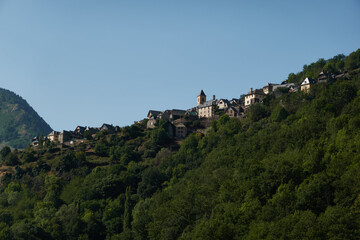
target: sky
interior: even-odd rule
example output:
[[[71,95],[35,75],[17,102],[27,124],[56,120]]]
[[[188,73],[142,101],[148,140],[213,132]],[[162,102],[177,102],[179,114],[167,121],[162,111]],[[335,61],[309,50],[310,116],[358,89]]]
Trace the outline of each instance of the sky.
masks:
[[[0,87],[10,90],[23,97],[54,130],[73,130],[77,125],[98,127],[105,123],[121,126],[129,125],[146,117],[148,110],[187,109],[196,106],[196,98],[202,88],[209,98],[236,98],[248,92],[250,88],[261,88],[269,82],[278,83],[286,79],[289,73],[302,71],[302,66],[316,61],[320,58],[328,59],[338,54],[348,54],[360,48],[360,0],[301,0],[248,1],[178,0],[97,1],[89,0],[63,0],[59,1],[37,0],[0,0]]]

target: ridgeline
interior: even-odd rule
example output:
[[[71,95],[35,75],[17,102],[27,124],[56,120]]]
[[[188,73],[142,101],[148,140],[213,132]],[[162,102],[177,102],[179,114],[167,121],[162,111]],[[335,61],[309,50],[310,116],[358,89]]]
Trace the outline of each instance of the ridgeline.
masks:
[[[19,96],[12,92],[8,90],[0,88],[0,145],[8,145],[12,147],[21,149],[26,148],[29,144],[32,138],[36,136],[40,136],[41,134],[46,135],[52,131],[51,127],[46,123],[26,101]]]
[[[72,146],[58,145],[48,141],[41,142],[37,148],[29,147],[23,151],[13,151],[5,147],[0,152],[2,162],[0,204],[0,239],[202,239],[359,239],[360,229],[360,49],[348,56],[339,55],[329,60],[321,59],[317,62],[305,66],[302,72],[289,75],[288,81],[299,83],[304,77],[313,77],[324,70],[338,77],[321,84],[314,84],[309,91],[283,92],[266,96],[263,101],[248,108],[245,118],[231,118],[225,114],[213,121],[204,134],[193,133],[180,142],[170,139],[167,134],[167,122],[158,121],[154,129],[146,129],[146,121],[122,128],[116,134],[101,130],[94,136]],[[186,125],[195,125],[195,120],[187,119]]]

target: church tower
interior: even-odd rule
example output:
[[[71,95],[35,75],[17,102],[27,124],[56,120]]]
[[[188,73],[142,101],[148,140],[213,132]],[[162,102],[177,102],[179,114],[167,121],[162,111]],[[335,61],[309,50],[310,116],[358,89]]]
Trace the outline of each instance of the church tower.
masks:
[[[204,92],[203,91],[202,89],[200,93],[197,97],[197,106],[206,102],[206,96]]]

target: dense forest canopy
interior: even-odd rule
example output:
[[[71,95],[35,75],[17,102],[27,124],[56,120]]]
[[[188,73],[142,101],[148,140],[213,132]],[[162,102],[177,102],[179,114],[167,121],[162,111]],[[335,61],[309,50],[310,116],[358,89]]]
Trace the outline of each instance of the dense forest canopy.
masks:
[[[51,128],[35,111],[25,100],[11,91],[0,88],[0,145],[6,144],[14,148],[25,148],[33,137],[38,136],[42,134],[46,135],[51,132]]]
[[[6,147],[1,150],[2,171],[0,201],[0,239],[207,239],[359,239],[360,228],[360,49],[346,57],[339,55],[327,61],[323,60],[304,66],[304,71],[289,76],[289,81],[300,83],[302,77],[316,77],[325,66],[335,74],[343,76],[323,84],[314,84],[308,93],[302,92],[284,93],[280,96],[268,95],[261,104],[256,104],[248,109],[246,118],[229,118],[226,114],[213,122],[204,134],[191,134],[180,144],[168,138],[166,131],[168,122],[158,122],[157,127],[151,130],[146,129],[146,122],[122,128],[120,133],[114,134],[99,132],[94,138],[74,147],[62,147],[46,142],[38,148],[28,148],[23,151],[12,150]]]

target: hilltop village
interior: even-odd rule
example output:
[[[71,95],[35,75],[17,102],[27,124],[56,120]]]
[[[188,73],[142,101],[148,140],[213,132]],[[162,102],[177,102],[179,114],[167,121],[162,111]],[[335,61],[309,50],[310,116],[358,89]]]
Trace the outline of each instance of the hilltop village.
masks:
[[[197,102],[196,106],[187,110],[181,110],[177,109],[161,111],[153,110],[148,111],[147,119],[147,128],[155,128],[157,122],[162,121],[171,121],[171,126],[168,131],[169,136],[180,139],[186,137],[189,133],[196,132],[204,133],[204,129],[209,126],[211,121],[224,114],[228,115],[230,117],[244,118],[249,107],[255,104],[262,104],[265,97],[272,94],[277,97],[285,93],[289,93],[296,92],[300,90],[306,93],[310,91],[311,85],[325,83],[329,80],[333,80],[342,77],[346,77],[346,74],[332,75],[325,71],[321,71],[317,79],[307,78],[303,79],[300,85],[294,83],[290,83],[286,80],[279,84],[269,83],[260,89],[256,89],[250,88],[249,92],[239,98],[225,99],[216,99],[215,95],[209,100],[202,89],[197,97]],[[187,125],[187,119],[198,119],[199,121],[196,127]]]
[[[227,99],[216,99],[214,94],[210,100],[202,89],[196,99],[196,106],[187,110],[174,109],[165,111],[149,110],[146,119],[134,122],[140,124],[145,124],[148,129],[156,128],[160,121],[169,123],[166,128],[169,137],[175,139],[182,139],[192,132],[205,133],[205,129],[210,126],[212,120],[217,119],[224,114],[228,115],[229,117],[244,118],[249,107],[255,104],[262,104],[264,98],[272,94],[277,97],[285,93],[290,93],[298,91],[309,92],[311,85],[325,83],[329,80],[347,76],[345,74],[335,75],[330,74],[323,70],[319,75],[317,79],[307,78],[303,79],[300,85],[294,83],[290,83],[286,80],[279,84],[269,83],[260,89],[256,89],[250,88],[249,92],[239,98]],[[108,133],[116,133],[121,131],[120,127],[104,123],[101,127],[91,127],[77,126],[74,131],[53,131],[42,139],[55,143],[67,145],[71,145],[82,142],[86,139],[92,139],[100,132],[105,131]],[[41,137],[34,137],[31,143],[32,146],[38,146]]]

